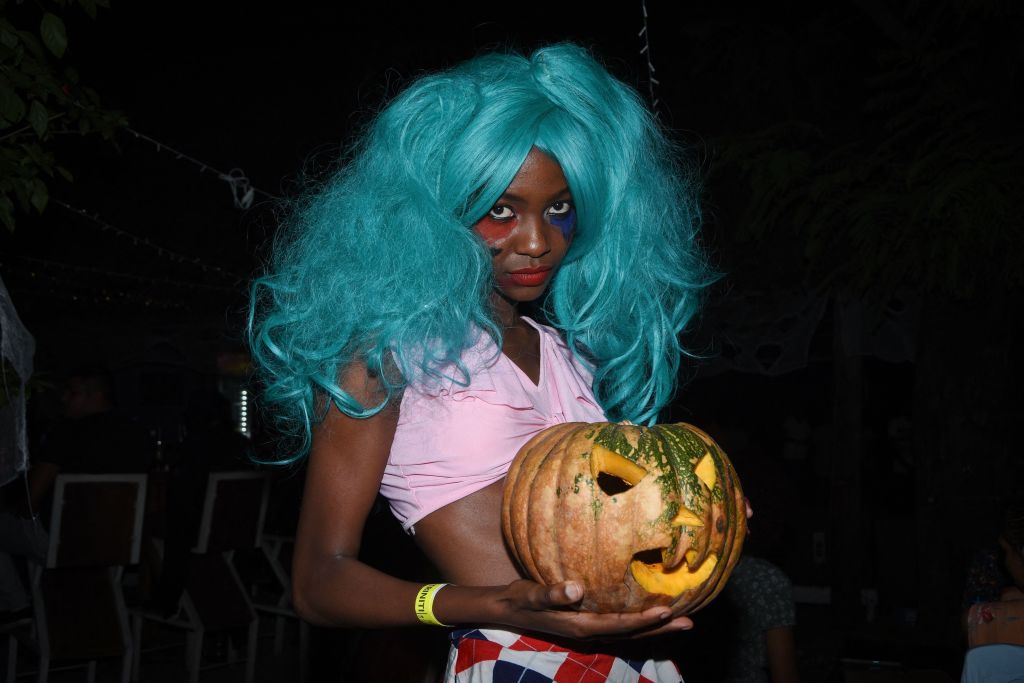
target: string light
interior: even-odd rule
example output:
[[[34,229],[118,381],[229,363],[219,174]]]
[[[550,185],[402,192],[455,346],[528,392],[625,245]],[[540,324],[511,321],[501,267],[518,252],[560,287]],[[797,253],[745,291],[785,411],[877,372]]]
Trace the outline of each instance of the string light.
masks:
[[[126,279],[148,284],[155,284],[188,289],[202,289],[230,293],[240,291],[236,288],[220,285],[152,277],[107,270],[95,267],[72,264],[19,255],[14,255],[13,258],[39,265],[45,268],[56,269],[62,271],[84,272],[107,277]],[[36,277],[36,273],[30,270],[30,277]]]
[[[131,241],[134,246],[143,246],[172,261],[191,265],[199,268],[204,272],[213,272],[235,281],[246,280],[242,276],[219,267],[204,262],[197,257],[187,256],[163,247],[137,235],[118,228],[103,220],[95,213],[91,214],[84,210],[70,205],[58,199],[53,199],[51,202],[99,226],[102,230],[111,232],[120,237]]]
[[[11,290],[30,296],[41,296],[78,304],[91,304],[103,306],[114,306],[131,305],[164,310],[179,310],[185,308],[187,304],[185,300],[178,298],[173,299],[153,296],[152,292],[147,290],[139,294],[118,290],[112,290],[101,284],[98,290],[88,288],[90,283],[73,274],[63,275],[45,266],[38,270],[30,270],[25,266],[14,262],[0,261],[0,268],[13,275],[18,274],[18,278],[11,281]],[[80,267],[68,266],[66,269],[73,272]],[[21,259],[27,257],[15,257]]]
[[[239,422],[239,431],[247,437],[251,437],[247,416],[248,402],[248,390],[242,389],[239,395],[239,409],[240,413]]]
[[[258,194],[273,200],[279,200],[279,197],[264,191],[252,185],[241,169],[234,168],[227,172],[221,171],[207,163],[201,161],[132,128],[128,127],[124,129],[137,139],[146,141],[153,145],[158,152],[167,151],[175,155],[176,159],[190,163],[199,169],[200,175],[211,171],[221,180],[227,183],[231,191],[233,203],[237,209],[249,209],[252,205],[255,195]]]
[[[77,304],[113,304],[107,296],[103,299],[92,297],[81,296],[77,294],[69,294],[66,288],[23,288],[19,286],[11,286],[9,290],[23,295],[44,297]],[[122,292],[120,300],[116,303],[129,303],[161,310],[180,310],[186,308],[185,302],[179,301],[171,301],[160,299],[126,296]]]
[[[655,114],[655,117],[659,115],[658,109],[659,101],[655,93],[655,86],[661,84],[655,76],[655,69],[651,52],[650,45],[648,19],[648,14],[646,6],[646,0],[641,0],[642,13],[643,17],[643,26],[638,35],[643,41],[643,45],[639,53],[645,58],[649,76],[648,81],[651,107]]]

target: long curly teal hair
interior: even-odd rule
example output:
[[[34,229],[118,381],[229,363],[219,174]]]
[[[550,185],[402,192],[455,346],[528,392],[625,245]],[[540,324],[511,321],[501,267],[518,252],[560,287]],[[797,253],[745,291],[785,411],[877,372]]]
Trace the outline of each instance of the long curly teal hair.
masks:
[[[680,163],[681,156],[635,91],[609,74],[587,51],[570,43],[540,48],[531,55],[489,54],[413,82],[378,114],[348,153],[347,160],[325,185],[298,201],[277,239],[270,267],[252,285],[248,337],[263,389],[263,408],[292,440],[283,461],[294,461],[309,451],[312,430],[331,404],[356,419],[374,415],[406,386],[445,380],[468,383],[470,371],[458,359],[482,330],[502,342],[487,302],[493,285],[490,253],[470,227],[485,215],[512,180],[531,148],[537,147],[561,164],[577,209],[577,231],[569,252],[553,281],[543,309],[576,354],[594,370],[594,392],[609,419],[651,424],[674,393],[683,349],[678,337],[698,309],[699,293],[713,279],[696,239],[700,222],[695,175]],[[339,385],[340,371],[353,360],[364,362],[381,380],[388,395],[379,405],[363,405]]]

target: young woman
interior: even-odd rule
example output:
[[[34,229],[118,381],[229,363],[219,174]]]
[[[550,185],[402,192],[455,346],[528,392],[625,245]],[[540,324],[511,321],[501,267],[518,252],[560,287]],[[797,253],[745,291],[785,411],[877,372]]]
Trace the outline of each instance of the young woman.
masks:
[[[294,442],[288,459],[310,458],[293,566],[294,604],[305,619],[323,625],[393,626],[423,622],[457,626],[448,671],[450,681],[518,679],[525,669],[555,681],[584,665],[615,680],[680,680],[672,663],[615,658],[615,643],[587,648],[580,639],[624,639],[688,629],[693,623],[657,607],[638,614],[594,614],[575,610],[584,586],[575,581],[546,587],[525,579],[503,542],[499,521],[503,478],[518,448],[539,430],[562,422],[620,420],[651,424],[673,393],[682,352],[678,337],[696,310],[698,293],[710,278],[695,242],[699,218],[691,178],[682,170],[677,153],[635,91],[614,78],[582,48],[562,43],[529,55],[491,54],[414,82],[373,120],[331,182],[301,203],[278,245],[269,273],[255,282],[249,340],[265,386],[264,405]],[[448,583],[441,588],[398,580],[359,561],[359,544],[367,515],[378,491]],[[535,302],[548,325],[521,315],[520,306]],[[584,664],[569,649],[588,649]]]

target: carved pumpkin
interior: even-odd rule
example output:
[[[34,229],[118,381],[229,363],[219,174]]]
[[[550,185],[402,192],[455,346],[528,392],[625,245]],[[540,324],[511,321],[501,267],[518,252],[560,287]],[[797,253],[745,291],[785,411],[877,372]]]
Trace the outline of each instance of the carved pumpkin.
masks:
[[[700,429],[684,423],[647,428],[630,424],[568,423],[543,430],[522,447],[510,467],[504,490],[502,523],[505,539],[526,572],[537,582],[551,584],[571,579],[580,581],[586,586],[582,609],[599,612],[633,612],[657,605],[671,605],[674,615],[689,614],[703,607],[720,592],[738,559],[746,532],[745,500],[733,466],[712,439]]]

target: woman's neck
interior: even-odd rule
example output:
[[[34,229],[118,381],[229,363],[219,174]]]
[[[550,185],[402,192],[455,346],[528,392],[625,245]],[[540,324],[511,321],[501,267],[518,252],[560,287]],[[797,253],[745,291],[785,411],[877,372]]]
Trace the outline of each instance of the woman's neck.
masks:
[[[491,306],[495,321],[505,330],[522,325],[521,317],[519,313],[517,303],[508,299],[498,291],[493,291],[491,297]]]
[[[524,321],[519,312],[517,302],[509,300],[496,291],[491,298],[492,309],[495,321],[502,327],[502,353],[524,373],[536,387],[540,385],[540,335],[534,328]]]

